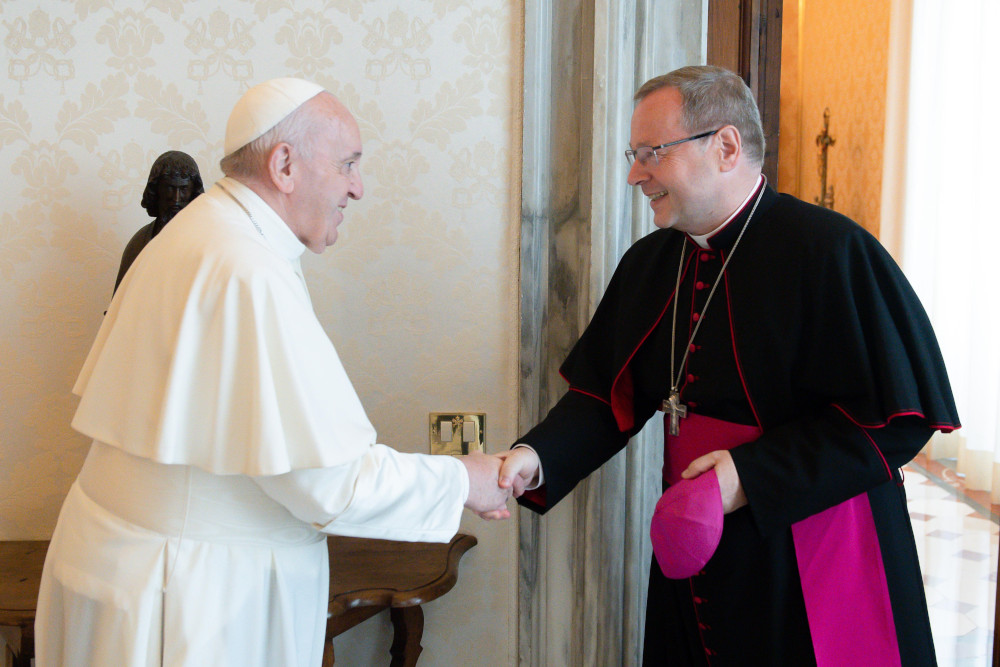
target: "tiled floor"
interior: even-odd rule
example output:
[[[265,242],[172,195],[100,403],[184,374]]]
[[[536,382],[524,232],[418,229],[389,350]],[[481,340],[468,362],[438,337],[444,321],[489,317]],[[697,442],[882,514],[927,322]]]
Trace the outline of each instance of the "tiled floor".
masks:
[[[933,635],[940,667],[989,667],[992,659],[998,548],[998,513],[1000,506],[991,506],[982,494],[965,494],[957,477],[945,466],[919,457],[904,469],[909,509],[924,577]]]

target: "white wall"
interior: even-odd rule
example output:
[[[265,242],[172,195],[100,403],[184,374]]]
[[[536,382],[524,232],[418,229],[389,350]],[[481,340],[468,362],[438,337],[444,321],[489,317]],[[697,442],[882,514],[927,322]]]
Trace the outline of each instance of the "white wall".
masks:
[[[426,452],[428,411],[486,411],[488,450],[503,450],[516,435],[518,190],[521,93],[521,3],[499,0],[316,0],[199,3],[176,0],[77,0],[73,2],[6,0],[1,4],[6,72],[0,87],[0,438],[0,539],[47,539],[61,504],[89,443],[68,427],[77,401],[69,391],[107,305],[122,249],[136,229],[150,220],[138,204],[150,164],[163,150],[184,150],[196,159],[208,184],[216,179],[226,116],[247,86],[274,76],[295,75],[315,80],[339,96],[359,117],[364,143],[365,198],[350,205],[339,242],[322,256],[303,259],[315,306],[384,442],[406,451]],[[470,515],[463,526],[481,541],[465,558],[456,591],[427,605],[423,665],[507,664],[513,661],[516,588],[514,526],[482,523]],[[389,641],[388,621],[379,617],[337,641],[338,665],[382,663]]]

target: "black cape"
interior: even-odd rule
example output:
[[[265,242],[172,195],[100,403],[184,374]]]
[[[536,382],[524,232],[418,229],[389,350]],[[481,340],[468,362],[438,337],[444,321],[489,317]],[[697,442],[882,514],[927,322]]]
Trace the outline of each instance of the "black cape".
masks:
[[[903,665],[935,664],[917,557],[898,468],[914,457],[935,429],[952,430],[959,424],[942,358],[926,314],[900,270],[874,237],[845,217],[766,188],[713,298],[681,376],[681,396],[691,411],[727,421],[759,426],[764,436],[731,451],[750,505],[726,516],[722,542],[702,576],[678,582],[665,579],[653,563],[647,614],[645,664],[813,664],[814,659],[790,530],[791,524],[867,492],[877,530]],[[541,459],[546,485],[520,498],[522,505],[544,513],[623,446],[657,410],[669,391],[671,328],[675,282],[683,248],[684,274],[679,294],[675,360],[681,359],[694,319],[749,214],[750,205],[710,241],[714,250],[703,252],[676,230],[658,230],[640,240],[624,255],[591,322],[560,370],[571,388],[541,423],[518,440],[535,448]],[[712,601],[694,614],[695,599]]]

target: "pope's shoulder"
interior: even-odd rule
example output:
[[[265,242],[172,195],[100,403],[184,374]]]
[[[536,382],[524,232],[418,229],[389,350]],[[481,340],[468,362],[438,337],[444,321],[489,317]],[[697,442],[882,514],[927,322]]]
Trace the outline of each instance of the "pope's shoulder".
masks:
[[[168,299],[183,294],[185,300],[196,298],[203,303],[215,303],[217,298],[229,298],[250,294],[258,296],[270,295],[267,300],[294,303],[306,300],[300,279],[289,261],[265,243],[242,210],[235,206],[227,206],[225,201],[206,192],[191,202],[172,219],[143,252],[144,257],[137,263],[133,289],[142,293],[145,299]]]
[[[164,253],[173,261],[184,260],[210,263],[219,270],[249,277],[274,270],[287,270],[288,265],[263,242],[243,211],[207,193],[195,199],[182,210],[160,234],[164,239]]]

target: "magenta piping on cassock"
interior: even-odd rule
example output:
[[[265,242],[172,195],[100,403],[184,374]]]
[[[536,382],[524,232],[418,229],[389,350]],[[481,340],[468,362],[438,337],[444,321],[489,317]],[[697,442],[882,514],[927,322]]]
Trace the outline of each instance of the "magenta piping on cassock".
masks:
[[[728,275],[724,277],[724,284],[726,293],[727,309],[732,346],[735,364],[743,391],[753,414],[758,428],[764,430],[762,425],[757,409],[748,389],[739,355],[738,347],[736,343],[736,334],[733,324],[733,320],[732,305],[729,286]]]
[[[838,410],[850,421],[861,428],[866,429],[874,429],[883,428],[893,419],[898,417],[915,416],[927,420],[926,415],[917,410],[904,410],[890,414],[885,421],[873,424],[865,424],[857,420],[843,407],[838,404],[831,404]],[[927,423],[929,427],[947,433],[962,427],[960,424],[950,424],[948,423],[936,424]]]
[[[631,400],[632,394],[630,382],[625,396],[621,396],[621,392],[617,391],[619,383],[635,355],[662,320],[667,310],[677,295],[675,290],[668,298],[661,312],[647,331],[641,338],[627,358],[612,383],[610,393],[610,404],[620,431],[625,432],[631,429],[634,425],[634,418]],[[695,253],[692,253],[686,264],[680,281],[683,282]]]
[[[611,402],[604,398],[593,393],[571,386],[569,390],[588,396],[597,400],[610,406]]]

